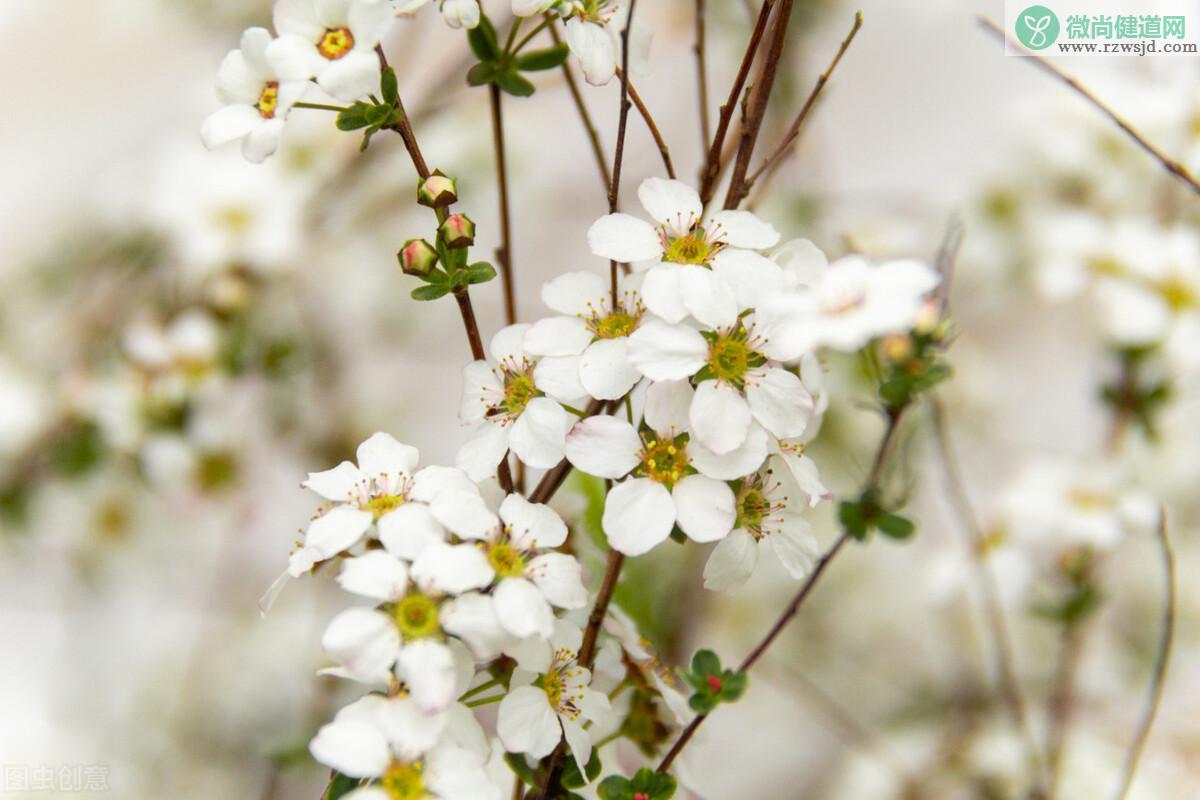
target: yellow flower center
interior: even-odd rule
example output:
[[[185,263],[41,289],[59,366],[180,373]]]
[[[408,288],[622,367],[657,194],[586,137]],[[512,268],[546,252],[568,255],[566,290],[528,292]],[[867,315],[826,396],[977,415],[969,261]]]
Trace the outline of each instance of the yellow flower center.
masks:
[[[1187,282],[1178,276],[1157,283],[1156,289],[1165,303],[1174,311],[1178,312],[1195,306],[1200,298],[1197,298],[1196,290]]]
[[[525,563],[519,551],[509,543],[498,543],[490,546],[487,551],[487,558],[499,578],[521,577],[525,572]]]
[[[715,253],[716,248],[706,240],[702,231],[694,231],[683,236],[677,237],[669,240],[663,257],[664,261],[681,264],[706,264]]]
[[[426,790],[423,780],[423,764],[419,761],[406,764],[394,761],[380,781],[382,787],[392,800],[423,800],[426,796]]]
[[[563,695],[563,677],[560,671],[553,670],[543,677],[543,688],[549,700],[551,707],[557,710],[562,699]]]
[[[327,29],[318,42],[317,49],[322,56],[329,60],[337,60],[342,58],[354,47],[355,41],[354,36],[348,28],[342,27]]]
[[[749,333],[744,326],[739,325],[736,329],[728,333],[709,335],[709,355],[705,377],[711,377],[731,384],[740,389],[744,387],[747,374],[753,368],[761,366],[766,363],[766,358],[751,346]]]
[[[415,592],[407,595],[394,606],[393,615],[396,624],[405,640],[427,638],[437,635],[440,631],[438,605],[433,599]]]
[[[635,314],[631,314],[624,311],[613,312],[603,317],[595,317],[588,320],[587,324],[590,331],[599,339],[614,339],[628,336],[636,330],[642,315],[640,310]]]
[[[363,509],[372,512],[376,519],[377,519],[394,510],[405,503],[405,499],[399,496],[390,494],[373,497],[364,504]]]
[[[1109,495],[1102,492],[1080,487],[1069,490],[1068,496],[1070,503],[1076,508],[1082,511],[1103,511],[1115,508],[1116,504],[1115,499]]]
[[[528,404],[538,393],[532,378],[525,374],[514,374],[506,373],[506,380],[504,392],[503,410],[508,416],[513,417],[519,416]]]
[[[261,117],[265,119],[270,119],[274,118],[278,107],[278,82],[272,80],[265,85],[256,104],[256,107]]]
[[[637,469],[639,473],[669,488],[688,473],[690,462],[686,449],[688,438],[686,433],[673,438],[651,438],[645,441],[642,453],[642,465]]]
[[[736,506],[737,514],[735,528],[743,528],[755,534],[761,532],[764,519],[771,510],[771,505],[768,501],[759,487],[752,485],[745,485],[739,493]]]

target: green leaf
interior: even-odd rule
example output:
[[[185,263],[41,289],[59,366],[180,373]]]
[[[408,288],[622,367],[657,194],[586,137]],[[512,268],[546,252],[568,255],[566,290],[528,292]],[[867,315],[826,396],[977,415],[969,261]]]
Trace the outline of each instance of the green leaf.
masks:
[[[497,73],[495,81],[503,91],[509,94],[520,97],[527,97],[531,95],[535,92],[535,88],[532,83],[514,71],[508,70]]]
[[[433,284],[423,285],[412,290],[411,295],[415,300],[422,301],[430,301],[438,299],[449,293],[450,289],[444,285]]]
[[[524,756],[520,754],[510,753],[504,754],[504,760],[523,783],[531,786],[535,785],[535,772],[528,764]]]
[[[598,777],[602,769],[602,764],[597,751],[593,750],[591,757],[586,765],[584,774],[580,773],[578,766],[574,757],[566,759],[563,769],[561,779],[562,785],[569,789],[581,788],[589,784]]]
[[[599,786],[598,794],[601,800],[632,800],[636,794],[644,795],[649,800],[669,800],[676,792],[676,780],[667,773],[659,773],[648,767],[642,767],[631,780],[617,774],[604,779]]]
[[[488,17],[485,13],[481,18],[479,25],[468,31],[468,40],[472,51],[479,60],[483,62],[495,61],[501,54],[495,30]]]
[[[703,649],[696,652],[693,657],[691,664],[692,673],[700,678],[702,683],[705,677],[709,675],[719,675],[722,669],[719,657],[713,650]]]
[[[100,463],[106,452],[106,444],[101,429],[94,422],[82,421],[70,425],[50,446],[48,456],[50,464],[60,474],[69,478],[75,478],[85,475]]]
[[[487,282],[496,277],[496,270],[492,265],[486,262],[478,262],[469,266],[466,271],[468,284],[479,284]]]
[[[468,84],[472,86],[479,86],[489,84],[494,82],[496,78],[497,72],[496,66],[490,62],[476,63],[468,72],[467,77]]]
[[[389,105],[394,105],[397,101],[399,97],[398,92],[398,81],[394,70],[389,66],[382,71],[381,80],[381,91],[384,102]]]
[[[561,66],[566,60],[570,50],[565,43],[549,48],[531,51],[519,56],[515,63],[518,70],[523,71],[540,71],[552,69]]]
[[[864,505],[861,501],[843,501],[839,504],[838,513],[838,519],[843,528],[853,537],[860,540],[865,539],[869,528],[869,523]]]
[[[689,705],[697,714],[706,715],[710,713],[715,709],[719,702],[715,696],[698,691],[689,697]]]
[[[874,520],[875,525],[881,533],[891,538],[903,540],[910,537],[915,529],[914,522],[896,513],[883,513]]]
[[[744,693],[748,685],[748,676],[745,672],[739,671],[727,671],[722,678],[722,688],[718,695],[721,702],[728,703],[737,701]]]
[[[366,127],[370,124],[366,116],[367,110],[371,107],[361,102],[356,102],[348,108],[338,113],[336,125],[339,130],[346,131],[351,131],[360,129]]]
[[[335,772],[322,797],[322,800],[338,800],[348,794],[359,786],[359,781],[355,779],[340,773]]]
[[[382,104],[367,106],[364,112],[364,117],[367,121],[369,125],[379,128],[390,124],[392,120],[393,106]]]

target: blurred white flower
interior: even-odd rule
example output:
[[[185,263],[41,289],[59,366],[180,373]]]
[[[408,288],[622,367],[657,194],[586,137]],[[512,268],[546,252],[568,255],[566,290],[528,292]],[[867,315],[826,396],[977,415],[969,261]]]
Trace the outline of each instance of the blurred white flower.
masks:
[[[381,72],[380,60],[374,50],[394,21],[395,12],[388,0],[277,0],[274,11],[275,27],[279,37],[269,45],[266,52],[267,58],[278,74],[290,80],[314,79],[323,90],[344,101],[353,101],[379,89]]]
[[[231,51],[224,59],[218,71],[217,92],[225,106],[208,117],[202,126],[201,135],[205,146],[210,149],[241,138],[243,155],[251,162],[259,163],[276,151],[282,132],[284,121],[290,109],[303,95],[308,85],[306,80],[287,80],[280,77],[267,58],[266,52],[271,40],[270,33],[261,27],[247,29],[242,35],[240,49]]]
[[[565,24],[567,43],[572,53],[579,61],[588,82],[594,85],[605,85],[614,77],[621,60],[621,34],[628,18],[628,4],[619,0],[566,0],[560,4],[567,18]],[[630,28],[630,71],[632,75],[644,74],[652,35],[643,21]],[[541,6],[547,4],[513,1],[514,13]]]
[[[481,11],[478,0],[439,0],[440,10],[447,24],[456,29],[460,28],[473,29],[478,26],[481,19]],[[391,0],[396,14],[405,16],[414,14],[430,2],[430,0]]]

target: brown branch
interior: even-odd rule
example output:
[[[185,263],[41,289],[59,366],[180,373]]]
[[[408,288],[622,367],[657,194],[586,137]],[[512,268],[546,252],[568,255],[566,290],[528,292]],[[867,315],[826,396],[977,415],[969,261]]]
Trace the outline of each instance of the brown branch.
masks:
[[[699,111],[702,139],[701,146],[707,148],[711,140],[711,126],[709,110],[709,93],[707,73],[706,38],[706,0],[695,0],[695,11],[694,15],[695,29],[695,38],[693,49],[696,59]]]
[[[1116,800],[1124,800],[1133,782],[1140,758],[1160,707],[1173,645],[1176,613],[1176,585],[1174,556],[1169,539],[1165,509],[1160,509],[1160,518],[1157,532],[1164,573],[1164,605],[1162,627],[1153,671],[1143,711],[1125,759],[1118,788],[1114,796]]]
[[[1161,164],[1164,169],[1188,185],[1192,191],[1200,194],[1200,183],[1185,166],[1170,157],[1136,130],[1130,122],[1120,115],[1075,78],[1067,74],[1047,59],[1027,49],[1002,29],[996,22],[985,16],[981,15],[977,18],[983,27],[1002,39],[1015,49],[1032,60],[1035,65],[1058,78],[1089,102],[1128,135],[1142,149]]]
[[[858,11],[855,15],[853,26],[825,71],[820,74],[812,90],[782,141],[771,155],[766,158],[746,180],[744,192],[749,193],[759,178],[763,176],[769,177],[793,150],[793,146],[798,138],[801,129],[830,77],[862,26],[863,20],[862,12]]]
[[[766,652],[796,615],[828,566],[851,538],[851,533],[844,531],[825,554],[818,559],[812,572],[764,638],[750,652],[740,664],[739,671],[748,671]],[[908,406],[903,406],[888,413],[886,428],[865,483],[867,488],[878,485],[889,457],[895,447],[901,422]],[[700,714],[695,717],[684,730],[657,767],[657,772],[667,772],[702,724],[710,714]]]
[[[709,148],[701,175],[700,198],[706,207],[713,195],[721,169],[724,143],[736,107],[765,31],[768,20],[776,0],[764,0],[742,60],[726,101],[721,107],[716,132]]]
[[[585,668],[590,669],[594,663],[596,641],[616,587],[624,561],[624,555],[616,550],[610,550],[602,584],[591,612],[584,633],[578,657],[579,664]]]
[[[1044,779],[1040,753],[1029,722],[1028,707],[1018,680],[1010,635],[995,578],[987,561],[985,537],[970,502],[957,460],[954,455],[944,409],[938,397],[931,398],[930,409],[936,446],[948,490],[950,500],[961,529],[966,536],[976,582],[980,588],[985,619],[992,638],[995,660],[994,669],[1014,722],[1025,743],[1027,758],[1040,785]]]
[[[676,175],[670,155],[669,149],[661,133],[650,112],[631,81],[628,85],[629,96],[646,123],[647,127],[659,150],[668,177],[675,179]],[[617,72],[618,76],[623,76],[623,70],[618,68]]]
[[[1068,623],[1063,627],[1062,642],[1055,668],[1050,700],[1050,715],[1048,735],[1048,749],[1047,764],[1050,798],[1057,797],[1057,788],[1062,769],[1062,758],[1069,729],[1074,716],[1075,704],[1075,685],[1083,647],[1083,629],[1080,623]]]
[[[618,207],[621,175],[630,102],[629,98],[630,88],[628,69],[629,55],[629,36],[636,4],[636,0],[631,0],[625,25],[621,33],[622,53],[622,62],[620,72],[620,101],[618,131],[608,198],[609,202],[609,213],[615,213]],[[617,308],[619,296],[618,285],[618,265],[616,261],[610,261],[610,292],[613,311]]]
[[[781,0],[779,8],[775,15],[768,49],[752,94],[724,205],[725,209],[736,209],[746,194],[747,189],[745,180],[765,116],[766,110],[782,58],[788,26],[794,4],[793,0]]]
[[[568,63],[564,62],[562,69],[565,80],[572,98],[586,131],[595,159],[603,180],[605,192],[607,193],[612,182],[608,164],[603,151],[598,132],[587,109],[580,89]],[[552,25],[549,30],[555,45],[561,45],[561,40],[556,29]]]
[[[501,274],[506,322],[511,325],[517,321],[515,301],[515,279],[512,263],[511,215],[509,198],[507,165],[502,108],[501,90],[497,84],[493,83],[488,86],[499,192],[501,235],[502,244],[497,253]]]

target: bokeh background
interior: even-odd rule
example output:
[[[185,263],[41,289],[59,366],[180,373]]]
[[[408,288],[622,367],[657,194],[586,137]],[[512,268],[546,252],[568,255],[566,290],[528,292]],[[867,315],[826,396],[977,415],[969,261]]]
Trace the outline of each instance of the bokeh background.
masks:
[[[320,111],[293,112],[281,152],[264,167],[244,164],[235,147],[210,154],[199,144],[199,124],[215,107],[214,70],[243,27],[270,24],[266,0],[3,0],[0,15],[6,111],[0,125],[0,298],[0,765],[10,768],[102,766],[112,797],[317,798],[326,777],[305,754],[307,738],[350,695],[314,672],[323,664],[318,635],[341,601],[329,579],[291,585],[266,619],[256,605],[315,506],[298,481],[348,456],[359,439],[380,428],[420,447],[425,463],[450,463],[462,437],[454,414],[467,350],[453,303],[414,303],[393,255],[403,240],[425,234],[426,218],[410,201],[415,177],[398,142],[381,136],[365,154]],[[1200,440],[1194,368],[1182,357],[1161,368],[1172,389],[1152,439],[1135,429],[1110,444],[1113,413],[1100,394],[1117,370],[1102,313],[1084,292],[1069,299],[1045,290],[1045,272],[1082,247],[1068,220],[1086,220],[1097,248],[1124,221],[1195,235],[1198,202],[1063,85],[1003,52],[974,14],[1003,15],[997,3],[863,0],[864,27],[806,126],[799,148],[755,207],[789,238],[811,238],[830,254],[933,257],[955,223],[964,231],[953,284],[956,378],[940,392],[979,525],[998,542],[993,558],[1013,630],[1017,662],[1039,736],[1044,734],[1061,628],[1031,611],[1053,581],[1055,541],[1008,547],[1015,481],[1031,461],[1112,468],[1121,491],[1142,492],[1167,504],[1178,561],[1179,613],[1175,654],[1162,711],[1132,797],[1157,800],[1200,797],[1200,598],[1195,589]],[[997,694],[962,520],[955,516],[924,415],[904,441],[894,485],[908,496],[920,531],[914,541],[851,548],[756,675],[746,699],[714,719],[683,765],[691,788],[703,798],[1012,798],[1022,755]],[[1154,534],[1133,530],[1103,558],[1103,604],[1086,624],[1075,719],[1065,750],[1062,798],[1107,797],[1141,706],[1160,625],[1162,580]],[[561,75],[545,72],[532,99],[507,101],[519,313],[536,319],[539,283],[565,270],[600,268],[583,235],[607,201]],[[399,25],[386,44],[429,163],[459,177],[464,208],[478,221],[483,253],[496,246],[496,189],[484,91],[465,86],[466,41],[429,12]],[[734,661],[762,634],[793,589],[783,572],[764,569],[735,597],[704,593],[697,576],[707,552],[691,543],[641,565],[619,595],[669,661],[704,643]],[[1067,60],[1066,64],[1166,150],[1200,168],[1200,76],[1195,58]],[[659,0],[639,4],[639,22],[655,30],[649,73],[638,86],[662,127],[682,176],[694,176],[702,155],[693,79],[691,2]],[[830,488],[849,492],[862,480],[880,425],[853,363],[827,360],[832,406],[814,450]],[[855,7],[835,0],[803,1],[765,142],[775,141],[850,27]],[[708,0],[713,106],[726,91],[753,18],[749,2]],[[659,169],[657,154],[637,117],[631,117],[623,196]],[[583,88],[607,149],[615,138],[617,84]],[[475,293],[485,336],[501,323],[498,282]],[[590,487],[573,481],[556,501],[564,511],[584,512]],[[823,542],[835,531],[829,503],[813,513]],[[485,0],[485,9],[502,19],[507,3]]]

